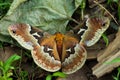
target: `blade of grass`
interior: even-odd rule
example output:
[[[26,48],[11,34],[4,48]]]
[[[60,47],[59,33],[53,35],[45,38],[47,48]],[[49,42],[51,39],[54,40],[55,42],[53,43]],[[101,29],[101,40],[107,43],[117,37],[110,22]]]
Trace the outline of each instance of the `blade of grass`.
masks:
[[[20,59],[21,57],[15,54],[13,55],[5,61],[4,65],[3,66],[5,70],[5,72],[7,72],[11,66],[12,62],[13,62]]]
[[[102,34],[102,37],[106,44],[107,47],[109,43],[109,40],[105,34]]]
[[[113,60],[109,62],[105,62],[105,64],[110,64],[120,62],[120,58],[115,58],[117,59],[113,59]]]
[[[11,4],[9,3],[0,3],[0,7],[2,6],[6,6]]]
[[[56,78],[56,76],[60,77],[65,78],[67,75],[62,72],[57,72],[53,73],[53,77],[54,75]]]

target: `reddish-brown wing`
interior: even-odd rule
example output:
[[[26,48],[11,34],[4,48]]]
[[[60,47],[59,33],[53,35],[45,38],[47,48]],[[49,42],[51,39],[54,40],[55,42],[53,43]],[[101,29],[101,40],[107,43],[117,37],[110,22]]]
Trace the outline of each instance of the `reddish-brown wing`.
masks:
[[[100,38],[102,34],[106,31],[109,26],[110,22],[109,18],[105,17],[100,17],[102,18],[98,17],[100,18],[88,18],[86,22],[86,25],[88,28],[83,34],[81,37],[83,39],[79,42],[82,44],[86,45],[87,46],[91,46],[95,44]]]
[[[59,70],[61,68],[61,64],[58,53],[57,52],[56,48],[56,44],[54,40],[54,36],[50,36],[49,34],[49,38],[47,35],[44,35],[43,34],[42,30],[41,30],[34,28],[27,24],[17,24],[9,26],[8,30],[11,36],[16,40],[17,40],[20,45],[25,48],[32,51],[31,52],[31,53],[34,60],[37,65],[47,71],[53,72]],[[42,37],[44,36],[44,38]]]
[[[54,34],[53,36],[46,36],[43,38],[41,38],[43,39],[39,42],[40,46],[34,46],[34,48],[32,52],[32,55],[34,60],[36,64],[42,68],[47,71],[53,72],[58,71],[61,67],[61,63],[58,52],[56,47],[56,43],[54,39],[55,39],[55,38]]]
[[[80,45],[78,40],[76,40],[78,39],[73,36],[67,35],[64,36],[63,44],[62,59],[62,72],[67,73],[65,74],[70,74],[76,72],[78,70],[82,67],[86,60],[87,54],[85,49],[81,44]]]
[[[33,37],[34,36],[30,34],[31,28],[32,27],[28,24],[23,24],[22,23],[18,24],[10,25],[8,28],[8,30],[11,36],[16,40],[17,40],[18,43],[23,47],[29,50],[32,50],[33,49],[33,45],[37,45],[37,40]]]

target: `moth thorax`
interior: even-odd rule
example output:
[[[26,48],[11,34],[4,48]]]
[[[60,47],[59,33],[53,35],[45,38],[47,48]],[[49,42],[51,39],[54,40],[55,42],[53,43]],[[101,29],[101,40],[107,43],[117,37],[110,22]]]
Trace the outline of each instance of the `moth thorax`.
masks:
[[[62,59],[62,55],[63,43],[63,38],[64,40],[63,34],[59,33],[54,34],[57,36],[55,38],[57,50],[60,57],[60,59]]]

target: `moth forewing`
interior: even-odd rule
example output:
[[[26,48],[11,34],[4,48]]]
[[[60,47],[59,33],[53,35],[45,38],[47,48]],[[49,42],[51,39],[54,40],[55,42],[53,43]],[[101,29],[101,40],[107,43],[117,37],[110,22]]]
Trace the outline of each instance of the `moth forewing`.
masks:
[[[18,24],[10,25],[8,28],[8,30],[11,36],[23,47],[29,50],[32,50],[33,49],[33,45],[38,45],[37,41],[30,33],[31,28],[28,24],[24,24],[20,23],[22,24]]]
[[[86,25],[88,28],[84,33],[81,38],[83,39],[79,42],[87,46],[91,46],[95,44],[100,38],[102,34],[106,31],[109,26],[110,22],[109,18],[105,17],[100,17],[102,18],[98,17],[100,18],[88,18],[86,22]]]

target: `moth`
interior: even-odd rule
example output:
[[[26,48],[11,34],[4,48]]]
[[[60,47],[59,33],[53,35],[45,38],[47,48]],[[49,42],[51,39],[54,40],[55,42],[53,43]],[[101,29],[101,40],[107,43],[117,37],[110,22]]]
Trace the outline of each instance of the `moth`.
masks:
[[[65,73],[68,74],[74,73],[75,72],[81,68],[84,64],[87,58],[87,52],[85,48],[87,46],[91,46],[95,44],[99,39],[104,31],[109,27],[110,21],[107,17],[104,17],[100,18],[88,18],[86,22],[87,29],[84,29],[84,27],[80,28],[80,30],[78,33],[78,34],[81,38],[80,40],[74,36],[76,35],[72,33],[61,34],[63,33],[57,32],[52,35],[45,32],[40,29],[33,27],[28,24],[21,23],[10,25],[8,28],[9,34],[23,47],[31,51],[32,56],[35,63],[40,67],[45,70],[50,72],[54,72],[60,70]],[[79,34],[83,33],[82,34],[82,35]]]

